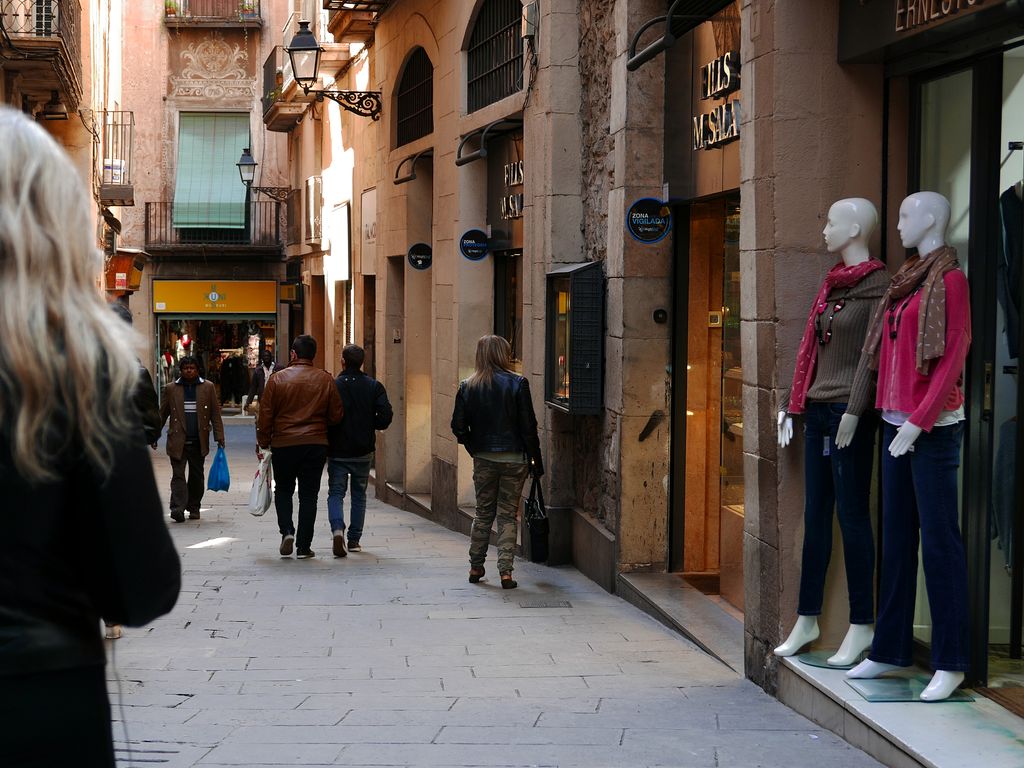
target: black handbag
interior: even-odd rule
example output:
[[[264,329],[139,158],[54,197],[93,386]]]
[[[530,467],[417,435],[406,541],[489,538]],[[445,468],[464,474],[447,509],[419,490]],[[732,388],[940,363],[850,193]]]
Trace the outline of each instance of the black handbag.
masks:
[[[545,506],[539,477],[533,477],[529,496],[525,503],[525,516],[530,538],[530,561],[538,563],[545,562],[549,555],[549,521]]]

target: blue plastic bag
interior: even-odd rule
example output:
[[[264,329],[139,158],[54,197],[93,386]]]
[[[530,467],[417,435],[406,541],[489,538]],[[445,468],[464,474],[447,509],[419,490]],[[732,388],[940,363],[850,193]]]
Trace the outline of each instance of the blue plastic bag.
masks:
[[[207,489],[213,491],[228,491],[230,486],[230,477],[228,465],[224,448],[219,447],[209,472]]]

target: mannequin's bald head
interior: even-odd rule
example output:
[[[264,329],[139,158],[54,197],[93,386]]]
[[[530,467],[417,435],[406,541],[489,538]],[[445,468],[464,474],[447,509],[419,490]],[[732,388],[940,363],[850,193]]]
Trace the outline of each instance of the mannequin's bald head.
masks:
[[[867,241],[877,225],[878,215],[876,208],[869,200],[862,198],[846,198],[837,201],[830,207],[826,225],[823,232],[827,248],[830,253],[842,252],[845,260],[850,255],[855,262],[866,258]],[[853,245],[861,252],[855,256],[847,253]]]
[[[950,220],[950,205],[947,199],[939,193],[925,191],[912,194],[905,198],[900,207],[898,228],[904,247],[922,249],[925,254],[937,245],[944,243],[945,234]]]

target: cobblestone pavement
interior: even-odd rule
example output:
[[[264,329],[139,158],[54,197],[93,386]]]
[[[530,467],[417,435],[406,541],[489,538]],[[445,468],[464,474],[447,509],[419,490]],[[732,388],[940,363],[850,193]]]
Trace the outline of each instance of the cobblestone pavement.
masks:
[[[123,639],[110,643],[114,664],[108,667],[119,765],[206,766],[679,766],[694,767],[797,766],[868,767],[879,763],[793,712],[630,605],[600,589],[573,568],[517,563],[518,591],[500,589],[491,550],[485,582],[468,584],[468,538],[371,499],[361,553],[332,558],[323,487],[312,561],[280,558],[275,515],[253,518],[245,509],[254,460],[252,427],[236,422],[228,428],[232,491],[206,495],[201,520],[171,525],[183,562],[183,591],[174,612],[143,629],[126,629]],[[164,496],[170,471],[162,448],[153,457]]]

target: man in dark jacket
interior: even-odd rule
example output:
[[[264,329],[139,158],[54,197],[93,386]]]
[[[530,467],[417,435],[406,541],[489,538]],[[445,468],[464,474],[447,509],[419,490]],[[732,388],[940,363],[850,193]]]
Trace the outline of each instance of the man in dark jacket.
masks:
[[[329,429],[328,468],[329,485],[328,512],[333,538],[333,552],[336,557],[346,556],[343,504],[346,489],[351,479],[350,524],[348,528],[348,551],[361,552],[360,540],[364,525],[366,506],[366,491],[375,448],[375,431],[387,429],[393,419],[393,411],[384,386],[361,370],[365,357],[364,349],[354,344],[345,347],[342,352],[343,372],[336,378],[335,383],[344,407],[344,418],[340,424]]]
[[[254,402],[260,400],[263,396],[266,383],[276,368],[273,355],[269,350],[264,350],[260,356],[261,365],[257,367],[253,373],[247,396],[243,401],[243,412],[246,412]]]
[[[339,423],[343,416],[342,402],[330,374],[313,366],[317,345],[313,336],[300,335],[293,342],[290,355],[290,366],[275,373],[267,380],[257,419],[257,440],[259,449],[273,448],[272,464],[275,481],[275,502],[281,536],[280,555],[290,557],[295,546],[297,559],[313,558],[315,554],[310,548],[314,532],[319,488],[326,459],[328,442],[327,434],[328,426]],[[293,523],[292,497],[297,481],[298,485],[299,505],[298,536]]]
[[[180,377],[166,386],[161,407],[161,429],[164,422],[169,421],[166,449],[172,465],[170,516],[176,522],[183,522],[186,510],[191,520],[200,519],[200,507],[205,488],[204,463],[209,451],[209,434],[212,427],[217,445],[223,449],[225,445],[224,427],[214,385],[200,376],[197,359],[187,355],[179,361]],[[186,465],[188,470],[188,478],[186,483]]]

